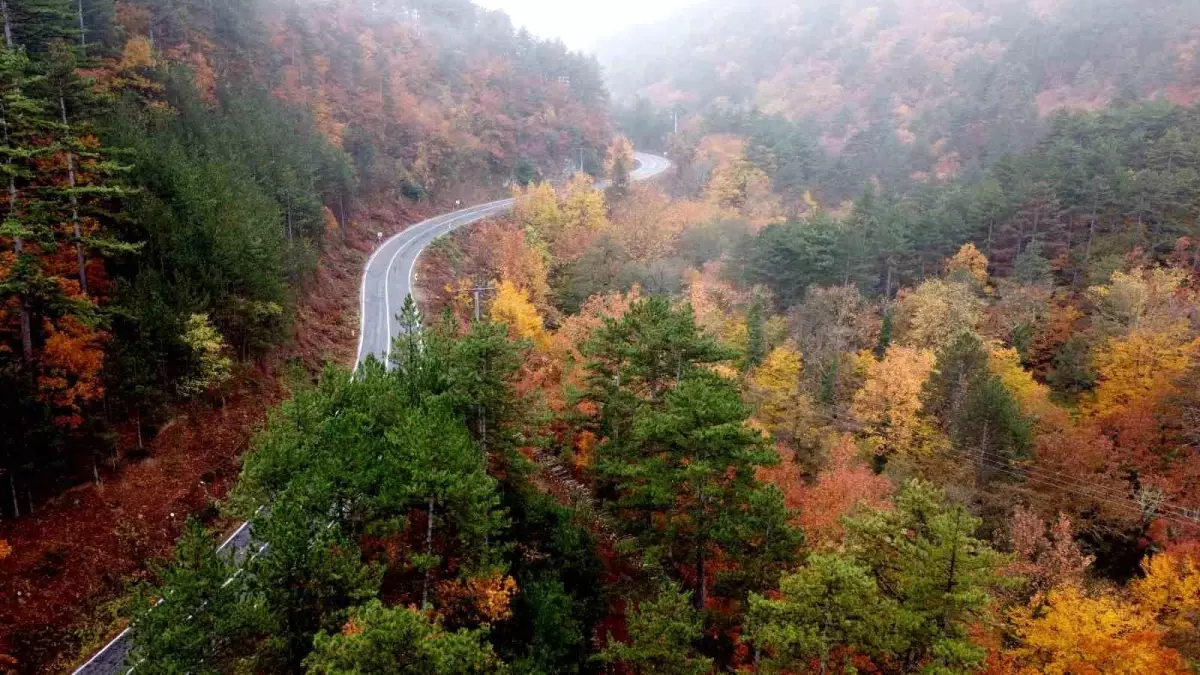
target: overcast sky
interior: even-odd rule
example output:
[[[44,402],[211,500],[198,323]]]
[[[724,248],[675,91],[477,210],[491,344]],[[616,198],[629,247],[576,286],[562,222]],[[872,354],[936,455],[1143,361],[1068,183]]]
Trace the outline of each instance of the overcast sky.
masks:
[[[508,13],[516,27],[524,26],[536,36],[546,38],[561,38],[569,48],[591,52],[599,40],[621,32],[627,26],[652,22],[663,18],[693,0],[474,0],[477,4],[490,9],[500,9]]]

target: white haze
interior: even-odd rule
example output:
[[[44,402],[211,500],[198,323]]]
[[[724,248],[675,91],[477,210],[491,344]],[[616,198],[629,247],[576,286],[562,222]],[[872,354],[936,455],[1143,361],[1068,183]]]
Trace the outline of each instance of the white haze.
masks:
[[[598,42],[623,31],[628,27],[658,21],[694,1],[688,0],[475,0],[476,4],[486,8],[503,10],[511,17],[515,27],[524,27],[537,37],[562,40],[569,48],[587,52],[594,52]]]

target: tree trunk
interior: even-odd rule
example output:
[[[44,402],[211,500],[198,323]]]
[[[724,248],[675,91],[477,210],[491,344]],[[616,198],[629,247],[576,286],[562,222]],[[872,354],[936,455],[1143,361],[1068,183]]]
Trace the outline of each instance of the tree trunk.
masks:
[[[64,94],[60,88],[60,108],[63,122],[66,132],[68,147],[67,151],[68,183],[70,191],[70,200],[79,276],[82,294],[88,297],[88,289],[82,230],[79,216],[78,199],[75,193],[76,179],[73,150],[69,145],[72,141]]]
[[[345,242],[345,238],[346,220],[344,204],[344,196],[340,190],[338,194],[339,212],[340,216],[339,231],[340,237],[343,242]]]
[[[87,45],[86,36],[86,31],[84,17],[83,0],[78,0],[77,4],[80,35],[80,45],[82,49],[86,49]]]
[[[1030,237],[1030,244],[1036,239],[1039,227],[1040,222],[1041,210],[1040,206],[1035,212],[1034,220],[1032,226],[1032,231]],[[1018,252],[1021,250],[1019,245]]]
[[[980,476],[986,478],[986,468],[985,459],[987,455],[987,446],[989,438],[989,432],[990,430],[989,423],[985,420],[983,427],[979,448],[979,460],[978,468]]]
[[[705,548],[706,542],[705,537],[700,533],[697,540],[696,555],[697,595],[695,599],[697,611],[703,611],[706,606],[707,592]],[[697,525],[697,531],[702,534],[705,529],[705,516],[704,511],[706,501],[702,484],[697,491],[699,504],[701,510]]]
[[[19,303],[19,317],[23,362],[31,379],[33,376],[33,360],[34,360],[29,302],[26,295],[21,293]],[[14,179],[10,177],[9,186],[9,218],[14,217],[17,197],[17,192]],[[23,254],[23,240],[21,236],[13,235],[14,251],[18,260]]]
[[[1085,255],[1084,266],[1085,268],[1089,266],[1091,257],[1096,223],[1096,218],[1094,212],[1089,224],[1087,243],[1085,247]]]
[[[7,0],[0,0],[0,12],[3,16],[4,30],[6,45],[9,50],[13,49],[14,45],[12,31],[10,13],[8,7]]]
[[[432,496],[428,501],[427,512],[427,522],[425,546],[425,554],[427,558],[431,555],[432,547],[433,516],[434,502]],[[422,610],[427,610],[429,605],[428,600],[428,593],[432,568],[429,565],[428,559],[424,562],[427,566],[424,575],[424,579],[422,593]]]
[[[10,490],[12,499],[12,503],[14,511],[14,518],[19,518],[21,514],[18,501],[18,495],[17,486],[15,480],[15,469],[10,467],[9,471],[10,485]]]

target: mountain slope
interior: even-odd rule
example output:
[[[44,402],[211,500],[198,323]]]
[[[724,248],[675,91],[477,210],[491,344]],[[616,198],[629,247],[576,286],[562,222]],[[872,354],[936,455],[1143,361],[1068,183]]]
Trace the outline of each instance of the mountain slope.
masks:
[[[707,130],[733,130],[750,109],[798,123],[860,178],[875,175],[894,185],[916,174],[943,177],[986,167],[1004,153],[1024,149],[1036,138],[1041,119],[1058,109],[1095,109],[1127,98],[1162,98],[1187,105],[1200,97],[1200,8],[1195,3],[1172,0],[1150,3],[1127,0],[865,0],[799,3],[766,0],[737,3],[713,3],[610,43],[601,53],[616,99],[631,105],[641,96],[659,110],[676,108],[687,116],[708,118]],[[624,126],[646,143],[668,127],[644,105],[639,116],[627,111]]]

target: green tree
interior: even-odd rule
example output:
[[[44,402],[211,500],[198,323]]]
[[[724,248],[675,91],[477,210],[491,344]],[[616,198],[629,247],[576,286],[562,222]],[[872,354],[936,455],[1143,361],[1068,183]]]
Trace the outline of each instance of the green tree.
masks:
[[[777,600],[755,594],[751,596],[746,620],[747,640],[756,649],[756,657],[766,672],[828,672],[834,650],[840,648],[868,654],[884,652],[893,647],[889,642],[896,611],[895,603],[882,595],[869,567],[847,554],[813,554],[804,566],[782,578]],[[812,668],[814,660],[819,666]]]
[[[981,522],[961,506],[948,504],[944,493],[916,480],[905,485],[897,496],[894,509],[869,511],[847,521],[847,551],[870,570],[882,594],[895,604],[894,621],[888,635],[894,642],[888,651],[900,660],[904,672],[952,672],[972,667],[983,661],[985,650],[969,641],[968,626],[984,617],[990,599],[989,588],[999,584],[998,571],[1004,559],[985,542],[973,537]]]
[[[693,644],[699,639],[701,620],[698,612],[692,608],[690,596],[674,587],[666,587],[653,598],[636,604],[631,602],[627,618],[630,642],[622,643],[609,636],[608,645],[600,655],[602,662],[623,664],[637,675],[701,675],[714,671],[714,664],[696,652]]]
[[[584,349],[589,367],[593,398],[602,403],[612,403],[618,391],[656,403],[661,402],[664,392],[680,383],[685,376],[699,367],[733,358],[734,354],[719,346],[716,341],[697,326],[690,305],[674,310],[667,299],[659,297],[640,299],[619,319],[606,319],[604,325],[595,331]]]
[[[253,666],[245,657],[271,638],[276,626],[264,596],[256,590],[248,576],[236,574],[235,562],[229,556],[218,552],[212,539],[198,522],[190,520],[177,546],[173,563],[162,572],[162,581],[159,586],[142,591],[133,623],[136,628],[128,662],[138,664],[138,671],[164,674],[181,672],[218,673],[236,670],[238,665]]]
[[[979,474],[984,477],[994,475],[1002,463],[1024,457],[1032,445],[1032,429],[1030,421],[1023,415],[1017,402],[1000,379],[988,371],[988,355],[980,339],[973,334],[965,332],[939,352],[936,369],[925,385],[925,409],[939,415],[947,432],[958,450],[976,457]]]
[[[759,296],[755,295],[748,311],[746,319],[747,331],[747,343],[743,369],[748,370],[761,364],[766,357],[768,348],[765,331],[764,304]]]
[[[504,670],[487,641],[487,631],[461,629],[454,632],[445,631],[437,621],[432,622],[418,611],[406,607],[387,608],[377,600],[352,610],[346,623],[340,632],[332,634],[323,630],[314,638],[313,653],[303,661],[307,673],[324,675],[375,674],[400,673],[414,675],[456,675],[460,673],[496,673]]]
[[[695,601],[700,610],[707,606],[709,563],[714,555],[733,556],[760,543],[758,536],[745,537],[751,523],[771,522],[784,541],[797,541],[787,525],[782,499],[756,499],[756,493],[765,489],[756,479],[755,470],[779,461],[773,450],[765,445],[760,434],[747,426],[748,412],[731,382],[707,371],[695,371],[684,377],[678,387],[668,392],[662,408],[642,404],[636,412],[628,445],[617,455],[607,443],[599,449],[598,472],[614,483],[619,495],[615,507],[629,515],[621,519],[639,539],[645,556],[652,560],[668,560],[678,567],[690,566],[696,577]]]

